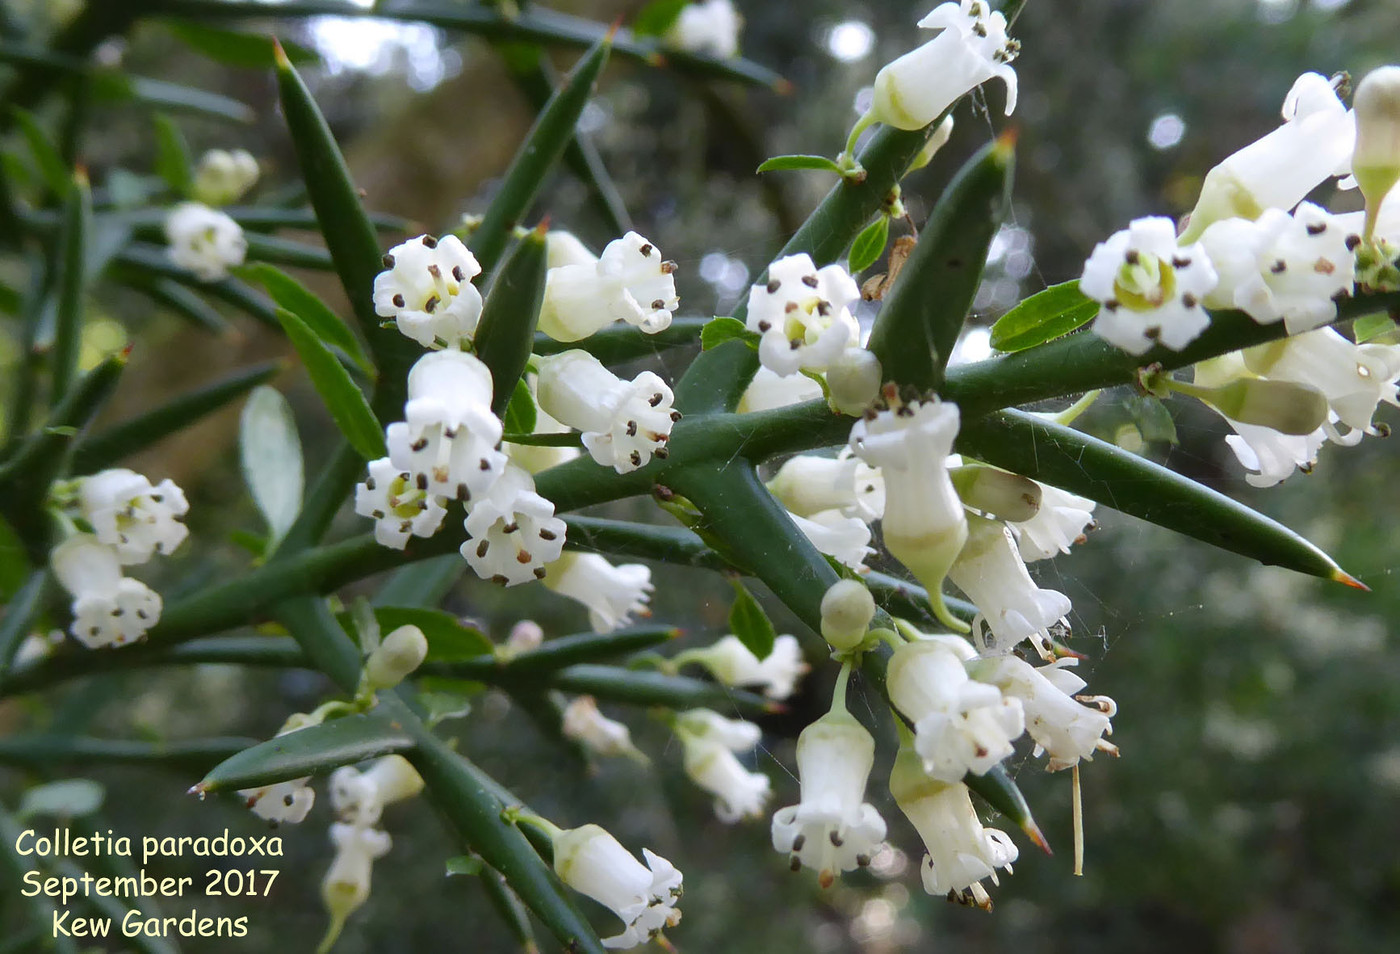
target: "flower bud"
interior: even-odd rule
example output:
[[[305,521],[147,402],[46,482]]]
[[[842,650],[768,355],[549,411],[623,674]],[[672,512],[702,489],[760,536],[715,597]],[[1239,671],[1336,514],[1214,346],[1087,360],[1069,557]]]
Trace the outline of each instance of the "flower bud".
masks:
[[[1328,419],[1329,403],[1321,391],[1308,385],[1286,381],[1259,379],[1240,379],[1200,397],[1232,421],[1266,427],[1283,434],[1302,436],[1313,433]]]
[[[1383,199],[1400,178],[1400,66],[1389,65],[1379,68],[1368,74],[1357,87],[1353,102],[1356,121],[1356,136],[1351,168],[1366,202],[1368,233]]]
[[[878,397],[882,380],[882,369],[878,358],[870,351],[859,348],[848,348],[828,368],[826,378],[833,404],[840,413],[858,417]]]
[[[412,625],[405,625],[394,630],[385,637],[381,644],[370,656],[365,665],[365,680],[371,690],[388,689],[398,685],[423,662],[428,650],[427,640],[420,628]]]
[[[1031,479],[994,468],[976,465],[953,468],[950,472],[954,486],[965,505],[986,514],[994,515],[1006,521],[1021,522],[1032,519],[1039,512],[1041,501],[1041,487]]]
[[[836,650],[845,651],[853,649],[863,641],[875,613],[875,603],[868,589],[856,580],[842,579],[828,588],[820,604],[822,637]]]
[[[949,113],[934,130],[926,144],[910,164],[906,175],[925,167],[950,139],[954,126],[954,117]]]

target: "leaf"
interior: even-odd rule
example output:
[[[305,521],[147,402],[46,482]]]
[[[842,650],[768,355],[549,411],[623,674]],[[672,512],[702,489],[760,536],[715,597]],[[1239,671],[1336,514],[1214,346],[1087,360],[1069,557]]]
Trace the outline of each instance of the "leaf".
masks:
[[[761,173],[768,171],[787,170],[816,170],[843,175],[843,171],[837,163],[828,157],[816,155],[784,155],[767,159],[757,167],[756,172]]]
[[[0,570],[5,578],[0,581],[0,604],[5,605],[5,612],[0,618],[0,675],[8,672],[19,648],[30,634],[36,616],[42,611],[49,582],[49,572],[47,567],[28,572],[23,550],[16,539],[12,545],[6,540],[4,550],[0,552]],[[11,578],[16,569],[22,574],[17,583]],[[0,531],[9,532],[7,524],[0,520]]]
[[[543,356],[577,348],[589,352],[609,366],[642,357],[652,357],[668,349],[692,345],[700,336],[702,331],[713,319],[694,317],[676,317],[668,328],[655,334],[648,334],[624,322],[618,322],[578,342],[559,342],[538,331],[535,337],[534,353]]]
[[[325,772],[346,765],[389,754],[410,752],[414,745],[413,737],[376,711],[368,714],[347,716],[285,734],[253,746],[224,761],[209,772],[196,788],[201,793],[257,787]]]
[[[995,810],[1011,820],[1042,848],[1048,851],[1048,846],[1038,826],[1022,793],[1003,765],[998,764],[983,775],[967,774],[962,781],[975,792]]]
[[[1377,313],[1360,317],[1355,320],[1352,329],[1356,344],[1363,344],[1395,331],[1397,326],[1387,313]]]
[[[470,658],[493,653],[494,645],[480,630],[465,624],[457,617],[442,610],[413,607],[377,607],[374,613],[383,633],[387,634],[404,625],[415,625],[424,633],[429,647],[426,661],[440,661]]]
[[[1152,442],[1163,442],[1174,444],[1178,442],[1175,424],[1171,414],[1164,402],[1150,395],[1131,395],[1124,402],[1125,409],[1144,440]]]
[[[765,659],[772,651],[776,638],[776,632],[771,621],[758,602],[740,581],[734,580],[732,584],[735,591],[735,600],[731,607],[728,619],[729,630],[760,660]]]
[[[538,418],[536,405],[528,384],[522,376],[516,382],[513,393],[503,415],[504,432],[512,434],[533,434]]]
[[[71,183],[70,172],[57,149],[31,112],[15,105],[12,112],[37,168],[49,191],[58,196],[64,195]]]
[[[91,229],[91,196],[85,173],[78,172],[65,192],[62,224],[55,247],[55,267],[57,271],[58,297],[50,362],[52,378],[51,401],[55,404],[67,394],[78,372],[85,312],[84,299],[87,283],[87,251]]]
[[[606,634],[584,633],[550,639],[538,648],[509,660],[503,667],[508,676],[543,673],[582,663],[593,663],[653,648],[680,635],[680,631],[672,627],[654,626],[640,626],[614,631]]]
[[[550,687],[566,692],[591,695],[600,700],[639,706],[659,706],[679,710],[699,707],[718,708],[745,716],[758,716],[780,711],[783,707],[757,694],[686,676],[672,676],[657,672],[628,670],[604,665],[576,665],[554,671],[549,678]]]
[[[472,707],[468,694],[431,690],[427,691],[419,690],[418,701],[425,711],[425,722],[431,728],[450,719],[462,718],[470,714]]]
[[[165,21],[172,34],[194,50],[211,59],[229,66],[257,69],[270,69],[276,65],[272,37],[215,28],[180,20]],[[290,62],[301,64],[320,62],[315,52],[302,46],[283,41],[282,48]]]
[[[368,402],[340,362],[310,327],[298,316],[283,308],[277,308],[277,316],[303,363],[312,381],[341,433],[365,460],[375,460],[387,454],[383,431]]]
[[[876,262],[883,253],[887,243],[889,227],[889,217],[881,214],[878,218],[858,234],[852,244],[849,256],[849,272],[853,275],[859,274]]]
[[[292,525],[301,507],[304,482],[302,450],[291,409],[283,396],[274,388],[263,384],[252,391],[242,411],[240,433],[240,454],[244,478],[255,503],[267,522],[273,542],[280,539]]]
[[[667,33],[679,17],[684,8],[690,4],[691,0],[653,0],[641,9],[632,20],[631,29],[634,35],[640,37],[652,36],[659,37]]]
[[[298,316],[324,342],[339,349],[369,375],[374,373],[373,366],[350,327],[323,301],[299,282],[273,265],[259,262],[241,267],[236,271],[242,276],[261,284],[277,304]]]
[[[65,819],[79,818],[93,814],[101,808],[105,797],[105,791],[102,785],[89,779],[71,779],[51,782],[34,787],[24,792],[17,814],[22,819],[43,816]]]
[[[153,116],[156,144],[155,171],[167,184],[172,192],[181,197],[191,196],[194,178],[193,163],[187,142],[176,123],[164,114],[157,113]]]
[[[708,351],[730,340],[740,340],[753,350],[757,349],[760,336],[747,328],[744,322],[732,317],[716,317],[705,323],[700,333],[702,351]]]
[[[473,342],[477,356],[490,369],[493,382],[492,412],[502,416],[515,394],[530,356],[548,270],[545,236],[546,228],[540,227],[521,239],[493,282],[485,302]]]
[[[479,876],[483,871],[484,865],[479,857],[472,855],[460,855],[448,859],[445,864],[445,872],[447,876]]]
[[[1023,300],[996,321],[991,330],[990,344],[994,349],[1006,353],[1020,351],[1063,336],[1086,324],[1098,314],[1100,303],[1079,292],[1078,280],[1072,280],[1048,288]]]

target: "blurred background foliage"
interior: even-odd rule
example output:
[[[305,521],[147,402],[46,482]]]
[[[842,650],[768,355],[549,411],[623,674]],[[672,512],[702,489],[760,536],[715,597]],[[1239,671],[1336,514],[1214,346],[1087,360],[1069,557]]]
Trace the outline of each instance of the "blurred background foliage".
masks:
[[[1091,689],[1118,698],[1120,760],[1085,767],[1086,875],[1070,876],[1069,781],[1024,758],[1017,776],[1058,854],[1047,858],[1026,845],[990,916],[922,895],[916,843],[877,775],[870,788],[898,847],[867,874],[824,892],[770,850],[766,823],[723,827],[680,771],[678,748],[658,721],[627,716],[653,768],[620,762],[588,767],[538,733],[506,697],[487,692],[455,727],[472,758],[562,825],[595,821],[672,859],[686,871],[685,921],[673,938],[684,952],[1075,951],[1319,952],[1391,949],[1400,937],[1400,651],[1390,623],[1400,617],[1393,446],[1328,447],[1316,472],[1265,492],[1250,490],[1222,440],[1223,424],[1196,406],[1174,401],[1176,445],[1125,411],[1126,392],[1085,419],[1087,429],[1132,445],[1295,526],[1373,588],[1369,596],[1238,559],[1108,512],[1087,546],[1040,568],[1041,583],[1067,591]],[[985,325],[1025,294],[1077,275],[1091,246],[1137,215],[1185,213],[1210,165],[1276,126],[1282,98],[1300,71],[1364,73],[1397,57],[1394,0],[1110,0],[1070,5],[1030,0],[1014,32],[1023,42],[1015,218],[996,243],[975,319]],[[752,174],[763,157],[786,152],[836,152],[856,114],[852,105],[879,65],[912,47],[930,0],[808,0],[801,4],[736,0],[746,19],[744,54],[793,80],[792,96],[693,83],[666,71],[614,62],[584,118],[639,229],[677,261],[683,314],[725,314],[830,182],[818,173]],[[483,206],[532,117],[489,44],[420,25],[319,18],[253,24],[316,50],[322,64],[303,67],[372,207],[440,232]],[[310,709],[330,688],[321,676],[205,668],[76,683],[60,691],[0,704],[0,733],[38,727],[116,737],[271,736],[288,712]],[[395,850],[376,866],[376,892],[339,942],[344,954],[442,949],[493,952],[517,949],[471,877],[443,879],[443,860],[457,852],[424,802],[389,809]],[[241,317],[219,336],[105,285],[85,344],[94,358],[130,334],[134,365],[107,416],[114,420],[255,359],[290,353],[282,339]],[[217,65],[155,21],[98,49],[133,72],[219,91],[252,107],[248,125],[180,118],[193,149],[243,146],[264,162],[258,201],[296,194],[295,167],[268,72]],[[131,465],[190,491],[192,543],[158,586],[167,598],[247,564],[228,535],[257,521],[237,478],[233,411],[158,446]],[[259,823],[230,799],[197,804],[182,793],[195,777],[139,767],[92,771],[81,765],[35,775],[0,769],[0,797],[12,805],[28,782],[75,772],[102,779],[109,792],[96,826],[128,833],[256,833]],[[201,913],[249,914],[248,939],[180,942],[185,951],[311,950],[324,925],[317,885],[330,857],[321,804],[303,825],[282,831],[288,853],[271,899],[198,903]],[[587,628],[582,611],[535,588],[507,592],[464,578],[445,604],[502,637],[517,618],[535,618],[551,636]],[[155,143],[148,114],[128,108],[102,111],[78,148],[99,190],[151,171]],[[683,626],[686,646],[721,635],[729,590],[718,578],[656,567],[655,618]],[[914,221],[921,221],[951,171],[1004,122],[999,86],[983,108],[962,106],[951,144],[904,188]],[[821,668],[768,730],[758,766],[775,777],[775,806],[796,801],[792,737],[824,708],[831,674]],[[611,238],[578,183],[561,172],[540,207],[597,248]],[[290,370],[278,383],[296,403],[308,460],[317,460],[333,433],[302,373]],[[3,29],[48,30],[77,7],[57,0],[5,0]],[[28,949],[17,889],[0,890],[0,950]],[[564,0],[552,6],[605,22],[635,12],[639,1]],[[0,321],[0,374],[17,360],[17,322]],[[160,861],[158,874],[198,874],[205,863]],[[328,275],[302,275],[330,300],[338,293]],[[0,281],[21,288],[27,274],[12,261]],[[1325,194],[1334,211],[1359,207],[1355,196]],[[56,125],[62,104],[49,100],[38,115]]]

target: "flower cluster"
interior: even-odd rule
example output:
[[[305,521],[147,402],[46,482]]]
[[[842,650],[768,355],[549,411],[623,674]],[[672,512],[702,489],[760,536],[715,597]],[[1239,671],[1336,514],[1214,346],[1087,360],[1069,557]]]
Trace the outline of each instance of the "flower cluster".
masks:
[[[174,264],[191,272],[202,282],[215,282],[228,277],[230,269],[242,264],[247,252],[247,241],[239,224],[227,214],[195,200],[177,204],[167,215],[164,226],[169,258]]]

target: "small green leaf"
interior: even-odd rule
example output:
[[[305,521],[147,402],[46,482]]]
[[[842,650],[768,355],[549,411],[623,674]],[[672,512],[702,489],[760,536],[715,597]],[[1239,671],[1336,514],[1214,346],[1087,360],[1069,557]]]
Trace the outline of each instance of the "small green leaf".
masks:
[[[737,339],[742,341],[751,348],[756,350],[760,336],[748,329],[744,322],[732,317],[715,317],[703,326],[700,336],[702,350],[708,351],[728,341]]]
[[[418,701],[425,711],[425,722],[431,728],[450,719],[463,718],[471,712],[472,707],[470,699],[466,694],[452,692],[419,690]]]
[[[735,600],[729,613],[728,622],[730,631],[760,660],[766,658],[772,650],[776,639],[776,632],[772,623],[758,602],[740,581],[734,579]]]
[[[1352,330],[1357,344],[1363,344],[1395,331],[1397,326],[1395,322],[1385,313],[1370,314],[1355,320]]]
[[[691,0],[653,0],[641,9],[632,20],[631,27],[633,35],[640,37],[660,37],[669,31]]]
[[[54,195],[63,196],[71,183],[69,171],[59,152],[31,112],[17,106],[12,111],[38,170],[48,188]]]
[[[105,795],[103,785],[88,779],[70,779],[52,782],[34,787],[25,792],[17,813],[21,819],[44,816],[66,819],[88,816],[99,810],[103,803]]]
[[[549,678],[550,687],[566,692],[591,695],[600,700],[638,706],[660,706],[677,710],[701,707],[720,708],[748,716],[758,716],[776,711],[774,704],[758,694],[687,676],[673,676],[657,672],[627,670],[612,666],[581,664],[554,671]]]
[[[51,400],[56,403],[68,392],[78,372],[85,314],[85,295],[89,271],[87,267],[87,248],[92,239],[91,196],[85,173],[75,174],[65,193],[62,224],[55,247],[58,293],[50,360],[52,379]]]
[[[996,811],[1010,819],[1041,847],[1048,851],[1048,846],[1038,826],[1022,793],[1003,765],[999,764],[983,775],[967,774],[963,782],[984,800]]]
[[[270,36],[214,28],[186,21],[175,20],[166,24],[174,36],[196,51],[213,60],[229,66],[256,69],[270,69],[276,65],[273,42]],[[300,45],[283,41],[282,48],[291,62],[299,64],[320,62],[316,52]]]
[[[243,277],[260,283],[277,304],[301,318],[324,343],[339,349],[364,371],[371,376],[374,372],[373,366],[350,327],[323,301],[299,282],[275,266],[261,262],[243,266],[235,271]]]
[[[784,155],[767,159],[757,167],[756,172],[760,173],[768,171],[785,170],[816,170],[829,172],[839,175],[843,174],[841,167],[833,160],[824,156],[812,155]]]
[[[412,607],[377,607],[374,613],[383,633],[387,634],[400,626],[414,625],[421,629],[427,640],[429,648],[426,660],[442,661],[470,658],[493,653],[494,645],[480,630],[465,624],[456,616],[441,610]]]
[[[186,197],[191,194],[194,177],[193,162],[187,142],[176,123],[165,114],[154,114],[153,119],[156,143],[155,170],[177,196]]]
[[[1006,353],[1020,351],[1063,336],[1086,324],[1097,315],[1101,304],[1079,292],[1078,279],[1050,287],[1023,300],[1000,318],[992,327],[990,342],[994,349]]]
[[[383,431],[363,394],[343,366],[310,327],[298,316],[283,308],[277,308],[277,315],[289,339],[301,358],[313,383],[341,432],[358,453],[367,460],[377,459],[386,455]]]
[[[888,216],[881,214],[878,218],[858,234],[852,244],[849,256],[849,272],[853,275],[858,274],[876,262],[884,251],[888,240],[889,222]]]
[[[447,859],[445,867],[447,876],[477,876],[481,874],[484,868],[484,864],[479,857],[472,855],[462,855]]]
[[[528,384],[523,377],[517,380],[513,393],[503,415],[504,431],[509,434],[532,435],[537,422],[537,408]]]
[[[1174,445],[1178,442],[1175,424],[1171,414],[1164,402],[1150,395],[1132,395],[1127,398],[1124,405],[1125,409],[1144,440],[1151,442],[1166,442]]]
[[[538,228],[519,241],[494,280],[485,301],[474,339],[475,353],[491,372],[493,384],[492,412],[501,415],[512,400],[530,357],[537,323],[543,299],[548,266],[544,228]]]
[[[298,434],[290,406],[280,392],[266,384],[252,390],[242,412],[240,434],[240,454],[244,478],[255,503],[267,522],[273,541],[279,540],[292,525],[301,507],[304,484],[303,458]]]
[[[200,793],[256,787],[316,774],[383,755],[407,752],[413,748],[413,739],[390,720],[376,713],[348,716],[305,728],[268,740],[243,751],[222,762],[208,773],[196,788]]]

